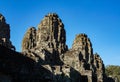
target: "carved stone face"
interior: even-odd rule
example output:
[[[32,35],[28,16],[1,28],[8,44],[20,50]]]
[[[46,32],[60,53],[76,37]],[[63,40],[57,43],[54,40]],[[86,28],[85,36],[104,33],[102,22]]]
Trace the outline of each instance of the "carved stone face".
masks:
[[[45,28],[47,27],[41,27],[40,34],[40,40],[43,41],[48,41],[49,37],[49,33],[48,29]]]

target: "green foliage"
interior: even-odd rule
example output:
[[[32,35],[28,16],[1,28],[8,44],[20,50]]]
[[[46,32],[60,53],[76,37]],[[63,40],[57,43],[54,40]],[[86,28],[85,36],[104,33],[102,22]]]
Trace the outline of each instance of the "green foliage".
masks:
[[[120,66],[111,65],[107,65],[109,66],[106,66],[105,73],[106,71],[107,76],[117,77],[119,80],[120,82]]]

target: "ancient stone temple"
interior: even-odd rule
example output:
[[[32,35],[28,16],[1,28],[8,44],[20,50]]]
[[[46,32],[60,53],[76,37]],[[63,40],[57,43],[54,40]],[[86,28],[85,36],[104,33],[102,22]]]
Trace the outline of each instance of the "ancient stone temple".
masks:
[[[4,26],[2,26],[2,24],[3,20],[5,25],[6,25],[5,21],[6,20],[2,18],[3,16],[1,15],[0,19],[2,19],[0,23],[1,37],[7,38],[8,42],[8,43],[6,43],[7,46],[1,45],[0,48],[0,82],[5,82],[3,81],[12,82],[115,82],[114,80],[109,78],[109,80],[105,73],[105,68],[102,60],[98,54],[96,52],[94,55],[93,51],[92,44],[90,40],[86,34],[80,34],[76,35],[76,36],[71,49],[68,49],[67,45],[66,44],[66,32],[64,28],[64,25],[58,15],[54,13],[49,13],[49,14],[45,16],[38,26],[37,28],[33,27],[30,27],[25,34],[22,41],[22,52],[20,53],[16,52],[13,50],[11,50],[12,46],[11,44],[11,47],[8,46],[10,35],[8,37],[6,34],[7,32],[9,34],[10,31],[4,32],[6,33],[2,34],[2,30],[4,30],[2,27],[8,28],[7,30],[9,30],[9,26],[10,25]]]

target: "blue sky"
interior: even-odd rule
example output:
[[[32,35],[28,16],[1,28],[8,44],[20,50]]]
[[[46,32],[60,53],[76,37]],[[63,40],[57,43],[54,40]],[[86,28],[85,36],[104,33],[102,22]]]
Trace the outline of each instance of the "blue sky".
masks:
[[[37,26],[40,22],[44,16],[50,12],[54,12],[57,13],[62,20],[65,26],[67,39],[67,45],[68,45],[70,49],[71,47],[76,34],[82,33],[86,33],[92,42],[94,54],[96,51],[101,57],[106,65],[112,64],[115,65],[120,65],[120,61],[119,63],[120,57],[120,32],[120,1],[118,0],[0,0],[0,13],[1,13],[5,16],[6,20],[7,23],[10,24],[11,28],[11,40],[13,44],[16,47],[17,51],[21,51],[21,45],[22,39],[26,31],[29,27],[33,26],[37,28]]]

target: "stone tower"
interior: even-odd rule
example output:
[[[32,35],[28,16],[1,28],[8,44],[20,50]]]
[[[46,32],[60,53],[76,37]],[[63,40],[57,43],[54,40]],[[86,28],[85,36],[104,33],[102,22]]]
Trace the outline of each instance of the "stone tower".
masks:
[[[103,82],[104,80],[105,71],[103,62],[99,56],[100,55],[96,54],[94,56],[93,51],[92,45],[90,40],[87,36],[86,34],[78,34],[75,39],[72,46],[72,49],[69,50],[65,53],[64,54],[62,58],[63,58],[63,60],[64,64],[68,65],[76,70],[80,73],[82,77],[81,79],[84,79],[81,81],[85,82],[83,81],[88,82]]]
[[[58,15],[54,13],[52,13],[47,15],[46,15],[38,26],[37,35],[37,46],[43,46],[45,48],[50,48],[54,49],[60,53],[64,53],[62,52],[66,51],[67,47],[65,43],[66,43],[66,34],[63,23],[62,23],[61,19],[59,19]]]
[[[89,63],[91,63],[92,58],[93,60],[93,55],[92,57],[93,53],[92,45],[90,41],[90,40],[87,36],[86,34],[78,34],[75,39],[73,43],[72,49],[75,50],[80,50],[83,58],[84,59]]]
[[[29,28],[24,36],[22,43],[22,51],[30,50],[31,49],[35,47],[36,45],[36,31],[35,27],[30,27],[32,28]]]
[[[9,24],[7,24],[3,15],[1,13],[0,15],[0,45],[2,45],[10,49],[11,49],[15,50],[15,48],[12,44],[10,40],[10,28]]]

